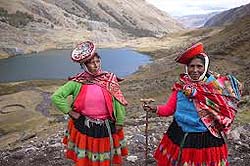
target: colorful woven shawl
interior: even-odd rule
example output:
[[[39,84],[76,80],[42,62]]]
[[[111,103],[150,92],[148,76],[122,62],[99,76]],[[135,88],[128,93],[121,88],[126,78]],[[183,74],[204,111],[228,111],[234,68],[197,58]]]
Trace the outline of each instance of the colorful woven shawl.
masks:
[[[207,83],[206,81],[192,82],[187,74],[181,74],[180,77],[179,82],[175,83],[173,87],[174,90],[179,90],[183,91],[186,96],[188,94],[184,92],[187,86],[191,91],[196,93],[190,94],[189,98],[193,100],[194,104],[201,119],[206,126],[213,135],[220,138],[223,134],[228,134],[231,125],[234,119],[235,115],[237,111],[237,106],[240,99],[241,91],[241,85],[238,80],[234,77],[230,75],[226,76],[221,76],[217,74],[211,72],[215,79]]]
[[[85,71],[76,75],[77,76],[70,77],[69,80],[71,80],[85,84],[92,83],[93,83],[105,89],[121,103],[121,104],[126,105],[128,104],[123,95],[120,89],[120,87],[118,83],[119,79],[115,76],[115,74],[99,70],[97,74],[94,75],[90,73]]]

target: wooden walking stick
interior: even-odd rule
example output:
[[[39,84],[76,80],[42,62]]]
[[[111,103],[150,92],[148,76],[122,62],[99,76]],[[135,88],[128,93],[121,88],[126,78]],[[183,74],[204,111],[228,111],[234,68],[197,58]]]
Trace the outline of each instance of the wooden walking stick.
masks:
[[[146,139],[145,146],[145,166],[147,166],[148,156],[148,111],[146,111],[146,119],[145,134],[145,141]],[[142,99],[139,101],[143,102],[143,105],[146,106],[152,102],[156,101],[155,100],[151,98],[147,98],[149,99]]]

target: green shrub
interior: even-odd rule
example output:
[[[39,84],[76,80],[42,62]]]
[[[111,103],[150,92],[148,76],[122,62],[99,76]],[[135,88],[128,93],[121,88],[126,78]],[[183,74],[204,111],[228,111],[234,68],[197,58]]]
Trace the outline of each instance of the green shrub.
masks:
[[[8,14],[7,10],[3,9],[5,8],[0,7],[0,17],[6,17]]]
[[[6,21],[7,19],[7,23],[13,26],[18,28],[26,26],[28,23],[34,21],[34,19],[33,15],[31,15],[26,12],[25,13],[17,10],[16,13],[12,14],[8,14],[8,11],[3,8],[0,8],[0,17],[3,17]]]

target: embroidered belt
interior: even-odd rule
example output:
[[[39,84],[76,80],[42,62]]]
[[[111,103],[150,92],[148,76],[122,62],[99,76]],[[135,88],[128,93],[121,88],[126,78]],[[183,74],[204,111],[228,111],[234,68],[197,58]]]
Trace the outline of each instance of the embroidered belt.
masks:
[[[93,123],[97,125],[101,125],[105,124],[105,120],[97,119],[93,119],[85,116],[84,124],[88,127],[90,127],[90,124]]]

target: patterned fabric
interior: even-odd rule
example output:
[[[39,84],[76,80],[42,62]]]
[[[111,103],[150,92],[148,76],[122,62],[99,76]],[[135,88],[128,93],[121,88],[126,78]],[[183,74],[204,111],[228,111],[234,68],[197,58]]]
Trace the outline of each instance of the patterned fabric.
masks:
[[[100,124],[91,124],[89,130],[92,131],[94,126],[96,132],[86,132],[84,129],[84,132],[80,132],[75,126],[74,122],[71,118],[68,123],[68,130],[65,135],[63,142],[66,147],[66,157],[74,161],[76,166],[110,166],[111,162],[113,165],[122,166],[122,156],[128,155],[128,150],[126,146],[126,142],[124,136],[123,130],[116,132],[114,124],[110,124],[113,141],[113,145],[112,149],[110,147],[111,143],[105,125],[101,126]],[[111,156],[112,156],[112,160],[111,161]],[[111,151],[112,151],[112,155],[111,155]]]
[[[227,158],[227,148],[226,144],[224,144],[220,147],[211,147],[199,149],[200,148],[183,148],[181,152],[182,152],[182,158],[180,164],[178,161],[178,155],[180,151],[180,147],[172,142],[172,140],[166,135],[165,134],[155,154],[155,157],[157,161],[157,166],[228,166],[229,164]]]
[[[79,43],[74,49],[71,54],[71,59],[76,62],[80,63],[81,61],[85,61],[84,62],[88,60],[89,59],[91,59],[94,55],[95,50],[95,46],[92,42],[88,41],[84,41],[86,42]]]
[[[210,73],[216,78],[208,83],[203,81],[195,82],[191,81],[187,74],[181,74],[179,82],[175,83],[173,89],[176,90],[182,90],[183,92],[183,87],[188,87],[195,90],[195,95],[193,94],[189,97],[193,99],[196,108],[201,119],[206,126],[213,135],[217,137],[221,137],[221,134],[228,134],[231,125],[234,119],[235,115],[237,111],[237,105],[240,99],[241,89],[241,85],[235,77],[231,76],[221,76],[215,73]]]
[[[71,80],[82,83],[93,83],[99,86],[108,90],[111,94],[113,96],[120,102],[124,105],[126,105],[128,104],[123,95],[120,89],[120,86],[119,86],[117,77],[113,73],[102,71],[101,70],[96,74],[94,75],[89,73],[85,71],[74,76],[68,79]]]
[[[177,125],[175,119],[170,126],[168,130],[164,135],[154,155],[158,166],[228,166],[229,164],[227,159],[228,153],[227,147],[223,138],[218,138],[212,135],[209,131],[205,132],[198,132],[186,133],[182,131],[181,127]]]

